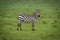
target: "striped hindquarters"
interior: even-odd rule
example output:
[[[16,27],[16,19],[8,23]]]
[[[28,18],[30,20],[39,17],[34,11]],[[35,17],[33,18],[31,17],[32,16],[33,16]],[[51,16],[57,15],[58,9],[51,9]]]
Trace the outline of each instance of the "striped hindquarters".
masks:
[[[26,21],[27,19],[28,18],[24,15],[19,15],[18,18],[19,20]]]

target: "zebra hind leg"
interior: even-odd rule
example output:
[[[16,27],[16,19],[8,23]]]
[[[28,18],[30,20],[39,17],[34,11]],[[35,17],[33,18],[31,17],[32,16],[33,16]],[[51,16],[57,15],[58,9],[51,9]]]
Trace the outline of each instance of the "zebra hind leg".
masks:
[[[21,23],[18,23],[17,30],[19,30],[19,27],[22,32]]]
[[[19,30],[19,22],[17,25],[17,30]]]
[[[22,32],[21,24],[20,22],[20,29]]]

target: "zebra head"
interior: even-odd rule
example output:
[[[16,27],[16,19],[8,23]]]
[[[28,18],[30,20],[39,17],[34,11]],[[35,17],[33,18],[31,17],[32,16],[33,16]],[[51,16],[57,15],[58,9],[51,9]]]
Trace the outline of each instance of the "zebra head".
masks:
[[[36,10],[36,13],[37,17],[40,17],[40,10]]]
[[[40,10],[35,10],[37,11],[32,14],[37,18],[38,17],[40,17]]]

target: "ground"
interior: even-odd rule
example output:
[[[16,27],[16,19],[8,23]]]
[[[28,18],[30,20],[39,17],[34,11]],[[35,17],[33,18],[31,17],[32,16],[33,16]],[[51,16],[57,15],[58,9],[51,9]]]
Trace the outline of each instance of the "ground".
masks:
[[[0,0],[0,40],[60,40],[60,0]],[[29,23],[24,23],[22,24],[22,28],[23,30],[22,31],[18,30],[17,32],[17,22],[18,24],[17,16],[22,13],[25,13],[27,15],[32,15],[33,11],[34,13],[36,9],[39,9],[41,13],[41,17],[37,19],[36,23],[35,24],[35,31],[32,31],[32,29],[31,25],[32,27],[31,23],[27,24]]]

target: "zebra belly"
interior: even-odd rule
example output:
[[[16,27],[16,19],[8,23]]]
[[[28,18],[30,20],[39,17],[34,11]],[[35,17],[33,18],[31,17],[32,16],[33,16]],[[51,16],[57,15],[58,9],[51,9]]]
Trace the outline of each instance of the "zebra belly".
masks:
[[[31,18],[27,18],[24,22],[29,23],[33,21],[34,21],[35,23],[36,19],[32,17]]]

